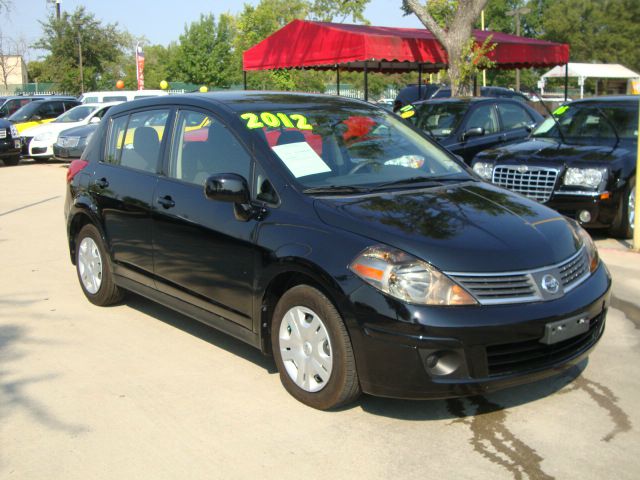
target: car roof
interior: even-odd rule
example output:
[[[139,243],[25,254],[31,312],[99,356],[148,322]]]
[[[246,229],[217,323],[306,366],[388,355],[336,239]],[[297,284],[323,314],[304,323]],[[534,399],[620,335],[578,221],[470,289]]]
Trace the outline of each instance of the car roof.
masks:
[[[266,111],[275,107],[283,109],[295,109],[312,108],[332,106],[337,107],[343,107],[350,104],[356,107],[367,105],[373,108],[382,108],[373,104],[359,100],[331,95],[288,92],[249,91],[238,90],[236,91],[200,93],[192,93],[177,95],[153,97],[130,101],[114,107],[108,113],[112,115],[145,106],[158,106],[176,104],[194,103],[204,105],[208,104],[212,106],[223,106],[235,112],[244,112],[250,110],[261,112]]]
[[[636,95],[611,95],[609,96],[601,96],[575,100],[570,104],[593,103],[602,103],[621,102],[638,103],[640,99],[640,96]]]

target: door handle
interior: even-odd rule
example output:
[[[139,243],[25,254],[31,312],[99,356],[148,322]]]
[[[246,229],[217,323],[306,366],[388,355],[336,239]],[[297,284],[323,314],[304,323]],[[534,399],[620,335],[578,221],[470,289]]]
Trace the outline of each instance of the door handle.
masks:
[[[107,179],[103,177],[104,178],[98,179],[100,180],[95,181],[95,185],[100,188],[103,189],[108,187],[109,185],[109,183]]]
[[[167,209],[171,208],[175,206],[175,203],[169,194],[164,196],[157,199],[157,203],[161,205],[163,208]]]

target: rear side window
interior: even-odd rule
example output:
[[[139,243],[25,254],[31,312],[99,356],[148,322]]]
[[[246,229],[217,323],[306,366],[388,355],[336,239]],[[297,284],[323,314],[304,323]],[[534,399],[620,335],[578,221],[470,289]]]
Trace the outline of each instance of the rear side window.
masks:
[[[177,116],[176,131],[171,151],[169,174],[170,177],[199,185],[203,185],[210,175],[218,173],[236,173],[249,180],[250,166],[250,156],[225,125],[216,118],[201,112],[195,111],[181,110]]]
[[[156,172],[158,167],[160,154],[160,146],[167,127],[167,123],[169,116],[169,109],[164,110],[155,110],[140,112],[112,119],[108,137],[106,162],[113,164],[148,172]]]
[[[502,124],[502,130],[511,130],[525,127],[530,124],[535,123],[526,110],[517,104],[505,103],[498,103],[498,110]]]

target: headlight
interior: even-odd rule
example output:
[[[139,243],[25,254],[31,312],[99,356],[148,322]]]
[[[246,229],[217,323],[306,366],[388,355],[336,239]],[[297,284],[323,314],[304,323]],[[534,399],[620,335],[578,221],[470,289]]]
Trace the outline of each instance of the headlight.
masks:
[[[489,181],[492,179],[494,165],[492,163],[484,162],[476,162],[473,166],[473,170],[482,178]]]
[[[398,299],[411,303],[429,305],[468,305],[477,304],[476,300],[465,290],[431,265],[404,252],[386,247],[380,246],[368,248],[355,259],[349,266],[350,270],[366,282],[378,289]]]
[[[589,263],[590,272],[594,272],[598,266],[599,262],[599,257],[597,249],[592,239],[585,229],[576,223],[575,222],[574,227],[575,231],[580,239],[582,244],[585,248],[588,257]]]
[[[56,135],[52,132],[46,132],[35,136],[33,140],[37,142],[44,142],[54,140],[56,139]]]
[[[607,171],[605,168],[568,168],[564,177],[564,184],[568,186],[581,186],[589,188],[597,188],[606,177]]]
[[[19,135],[17,129],[14,124],[11,124],[10,129],[11,135],[13,138],[17,138]]]

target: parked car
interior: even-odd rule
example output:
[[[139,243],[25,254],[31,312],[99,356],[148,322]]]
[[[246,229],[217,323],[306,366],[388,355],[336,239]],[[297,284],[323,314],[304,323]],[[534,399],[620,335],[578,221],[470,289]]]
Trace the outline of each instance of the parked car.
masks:
[[[82,104],[70,109],[52,121],[48,123],[25,129],[22,132],[23,154],[28,156],[36,160],[47,160],[53,156],[53,145],[56,141],[59,133],[64,130],[77,126],[85,125],[91,123],[99,123],[106,112],[113,106],[121,102],[113,102],[109,103],[104,103]]]
[[[83,103],[99,103],[120,102],[152,97],[159,96],[168,95],[168,92],[161,90],[119,90],[115,91],[106,91],[84,92],[78,99]]]
[[[8,117],[8,120],[14,123],[19,133],[30,127],[50,122],[66,111],[80,104],[80,102],[72,97],[51,97],[35,102],[31,102],[25,105]]]
[[[398,93],[394,102],[393,109],[394,112],[399,111],[402,107],[424,100],[430,99],[432,95],[443,86],[439,84],[424,84],[420,85],[416,84],[411,84],[402,88]]]
[[[612,235],[630,239],[633,234],[635,207],[635,184],[638,132],[638,96],[617,96],[576,100],[555,110],[554,118],[548,118],[534,131],[529,139],[514,144],[480,153],[473,161],[473,169],[485,179],[534,199],[578,221],[588,228],[606,228]]]
[[[6,166],[13,166],[18,164],[20,159],[21,141],[17,131],[14,125],[6,119],[0,119],[0,157]]]
[[[528,96],[520,92],[503,87],[487,86],[489,87],[480,87],[480,96],[484,97],[505,98],[509,98],[525,103],[532,101]],[[443,86],[433,93],[430,99],[447,98],[451,98],[451,88],[447,86]]]
[[[31,102],[44,99],[44,97],[24,96],[9,96],[5,97],[0,97],[0,118],[5,118],[9,116],[15,112],[20,108],[25,105]]]
[[[475,155],[482,150],[517,141],[527,138],[534,127],[543,121],[543,117],[536,111],[527,105],[515,100],[503,98],[466,97],[431,100],[415,104],[416,113],[411,119],[417,127],[433,137],[440,144],[455,154],[460,155],[468,165]]]
[[[273,355],[284,387],[298,400],[323,410],[353,401],[361,392],[403,398],[437,398],[476,394],[553,375],[584,359],[602,336],[612,282],[588,234],[578,224],[533,201],[481,181],[464,164],[396,115],[366,102],[328,96],[273,92],[231,92],[154,98],[113,106],[94,133],[81,159],[70,163],[65,207],[69,252],[85,297],[97,306],[119,302],[128,289],[215,327]]]
[[[80,158],[88,142],[92,135],[97,129],[98,123],[89,123],[89,124],[76,127],[65,130],[60,133],[56,141],[53,145],[53,157],[55,160],[68,161]]]

